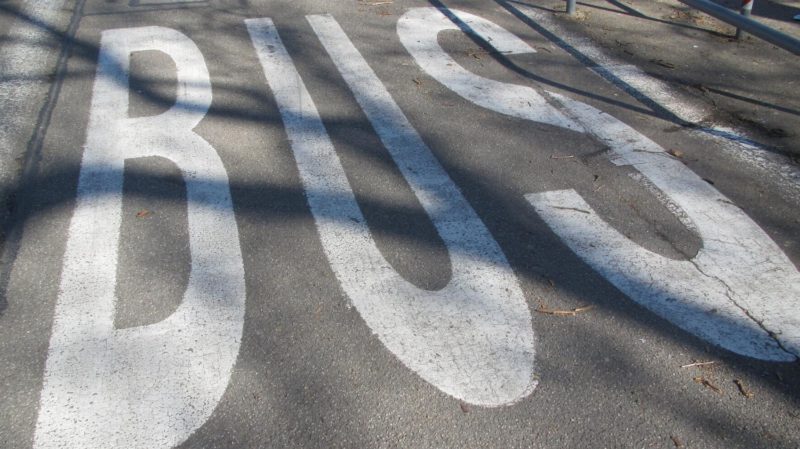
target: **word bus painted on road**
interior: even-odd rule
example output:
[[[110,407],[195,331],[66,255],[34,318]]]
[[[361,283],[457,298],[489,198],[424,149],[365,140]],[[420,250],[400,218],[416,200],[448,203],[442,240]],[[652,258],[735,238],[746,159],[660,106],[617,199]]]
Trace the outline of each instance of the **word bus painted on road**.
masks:
[[[228,384],[239,351],[245,312],[245,289],[243,263],[227,174],[215,149],[193,130],[207,113],[212,99],[209,73],[198,47],[185,35],[164,27],[148,27],[103,31],[92,98],[86,146],[81,165],[77,205],[70,226],[35,435],[36,448],[167,448],[180,444],[209,418]],[[271,91],[275,95],[325,254],[343,290],[380,341],[408,368],[445,393],[469,403],[489,407],[511,404],[524,398],[534,389],[534,337],[530,312],[516,278],[497,242],[334,18],[325,14],[306,17],[446,245],[453,268],[450,283],[436,291],[421,290],[402,278],[380,254],[315,105],[270,18],[244,20]],[[397,21],[399,40],[425,72],[463,98],[492,111],[587,134],[610,148],[612,163],[633,166],[685,224],[703,239],[703,247],[692,260],[674,261],[641,248],[605,223],[573,189],[526,194],[526,199],[551,228],[580,257],[633,300],[685,330],[729,351],[763,360],[790,361],[800,352],[800,275],[794,265],[750,218],[656,143],[611,116],[585,104],[553,92],[486,79],[464,69],[436,43],[439,32],[459,29],[476,35],[504,54],[535,53],[527,43],[489,20],[456,10],[414,7]],[[116,273],[125,159],[162,156],[178,165],[187,187],[191,272],[184,298],[177,311],[159,323],[127,329],[114,329]],[[179,86],[176,103],[161,115],[134,118],[128,116],[130,57],[134,51],[159,50],[174,60]]]

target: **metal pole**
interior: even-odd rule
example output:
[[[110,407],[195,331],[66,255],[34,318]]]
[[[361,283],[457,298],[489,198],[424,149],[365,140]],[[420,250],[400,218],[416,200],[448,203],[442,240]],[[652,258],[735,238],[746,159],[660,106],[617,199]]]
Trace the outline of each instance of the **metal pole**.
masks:
[[[797,55],[800,55],[800,40],[771,28],[719,5],[706,0],[678,0],[681,2],[704,12],[725,22],[738,27],[750,34],[787,50]]]
[[[751,15],[753,4],[753,0],[742,0],[742,6],[740,10],[740,14],[745,17],[750,17]],[[737,28],[735,37],[738,41],[743,35],[742,28]]]
[[[567,9],[566,11],[568,15],[574,15],[576,10],[576,0],[567,0]]]

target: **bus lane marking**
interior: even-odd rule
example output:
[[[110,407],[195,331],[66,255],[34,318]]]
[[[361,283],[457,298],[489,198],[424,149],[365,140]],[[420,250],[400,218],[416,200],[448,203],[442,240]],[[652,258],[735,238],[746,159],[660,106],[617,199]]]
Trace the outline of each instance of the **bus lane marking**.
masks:
[[[38,449],[118,447],[152,449],[173,447],[181,443],[207,420],[225,391],[239,350],[245,310],[245,289],[243,263],[226,171],[214,148],[192,130],[207,113],[212,98],[210,80],[202,54],[188,36],[162,26],[103,31],[92,97],[87,139],[80,170],[76,210],[71,220],[45,370],[34,447]],[[177,164],[186,183],[191,269],[187,289],[177,311],[159,323],[124,329],[114,329],[115,292],[125,159],[161,156]],[[176,62],[178,84],[176,104],[157,116],[130,118],[128,113],[130,53],[154,49],[165,53]]]
[[[307,18],[384,144],[432,221],[448,250],[452,265],[452,277],[445,287],[437,291],[422,290],[403,279],[380,254],[317,110],[270,19],[247,19],[246,23],[270,87],[278,103],[325,253],[341,286],[367,324],[384,344],[403,364],[443,392],[469,403],[486,406],[506,405],[522,399],[533,390],[534,339],[530,312],[515,277],[499,247],[488,230],[406,118],[375,74],[332,17],[326,15]]]
[[[595,140],[611,149],[610,156],[612,164],[633,166],[650,185],[660,190],[678,216],[703,239],[703,246],[696,256],[686,261],[674,261],[643,249],[606,224],[574,190],[528,194],[526,198],[554,232],[580,257],[630,298],[681,328],[714,344],[739,354],[764,360],[793,361],[800,352],[800,274],[790,260],[756,223],[724,196],[654,142],[612,116],[583,103],[553,92],[505,83],[506,89],[497,88],[497,82],[470,73],[457,64],[437,43],[440,31],[464,29],[491,44],[499,53],[535,52],[525,42],[499,26],[487,26],[484,19],[461,11],[427,7],[411,9],[398,20],[397,30],[402,43],[424,71],[454,92],[480,106],[500,113],[590,134]],[[475,89],[489,94],[476,100],[470,95]],[[588,214],[569,213],[570,208],[585,210]],[[567,117],[566,124],[552,118]]]

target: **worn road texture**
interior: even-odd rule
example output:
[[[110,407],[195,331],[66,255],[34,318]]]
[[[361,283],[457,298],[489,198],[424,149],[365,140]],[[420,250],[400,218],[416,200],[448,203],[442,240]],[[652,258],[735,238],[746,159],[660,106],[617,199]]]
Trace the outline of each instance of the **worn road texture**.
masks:
[[[82,0],[0,2],[0,185],[7,201],[0,308],[0,446],[10,448],[739,448],[800,448],[800,205],[798,57],[752,38],[733,43],[729,28],[671,1],[639,2],[587,0],[570,19],[557,1]],[[754,14],[795,34],[796,1],[757,7]]]

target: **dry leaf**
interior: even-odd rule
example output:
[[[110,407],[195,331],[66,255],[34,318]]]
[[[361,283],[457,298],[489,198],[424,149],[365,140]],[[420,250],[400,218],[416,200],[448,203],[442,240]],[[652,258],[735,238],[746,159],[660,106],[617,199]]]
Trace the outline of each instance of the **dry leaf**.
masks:
[[[663,67],[670,69],[674,69],[675,65],[667,61],[665,61],[661,59],[651,59],[650,62],[652,62]]]
[[[754,394],[746,388],[742,381],[738,379],[734,379],[734,382],[737,386],[741,394],[747,398],[751,398],[755,395]]]
[[[136,213],[136,217],[139,218],[146,218],[152,215],[152,212],[146,209],[142,209]]]
[[[468,404],[464,402],[460,402],[460,407],[463,413],[465,413],[465,414],[470,412],[470,408]]]
[[[668,153],[677,158],[682,158],[684,155],[683,151],[674,149],[670,149],[668,152]]]
[[[681,366],[681,368],[695,367],[699,367],[716,364],[714,363],[717,363],[713,361],[710,361],[706,362],[696,362],[684,365]]]
[[[574,316],[580,313],[585,312],[592,309],[594,307],[591,305],[583,306],[567,310],[555,310],[546,308],[542,303],[536,310],[536,312],[546,314],[560,316]]]
[[[699,383],[717,393],[722,393],[722,390],[713,384],[703,376],[697,376],[692,379],[697,383]]]
[[[586,214],[591,214],[591,212],[586,210],[569,207],[568,207],[551,206],[551,208],[563,210],[567,210],[574,211]]]
[[[677,449],[683,447],[683,444],[679,438],[673,435],[670,435],[670,438]]]

